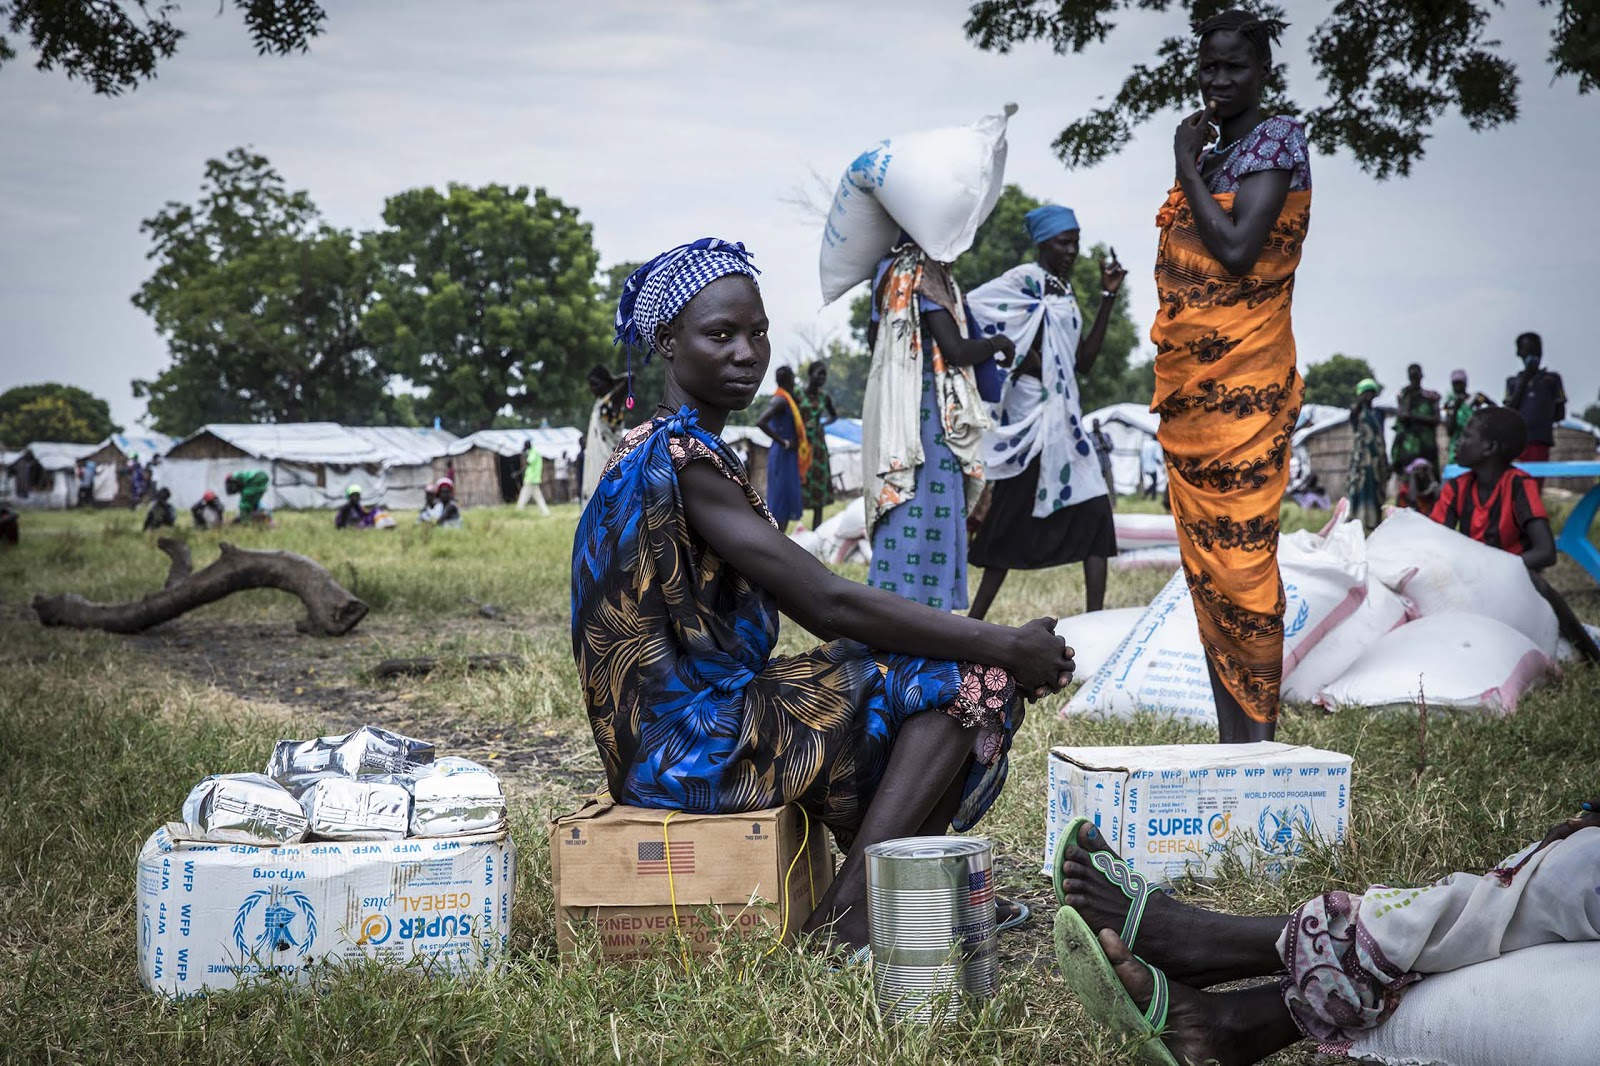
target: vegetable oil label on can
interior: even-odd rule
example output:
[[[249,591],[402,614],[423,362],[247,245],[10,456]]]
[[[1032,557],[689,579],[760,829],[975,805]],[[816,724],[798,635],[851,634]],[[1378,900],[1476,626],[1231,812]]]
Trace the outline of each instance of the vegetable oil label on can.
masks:
[[[876,999],[880,1015],[886,1021],[930,1022],[945,1009],[996,994],[998,971],[992,843],[984,839],[949,837],[913,837],[883,842],[867,847],[868,914]]]

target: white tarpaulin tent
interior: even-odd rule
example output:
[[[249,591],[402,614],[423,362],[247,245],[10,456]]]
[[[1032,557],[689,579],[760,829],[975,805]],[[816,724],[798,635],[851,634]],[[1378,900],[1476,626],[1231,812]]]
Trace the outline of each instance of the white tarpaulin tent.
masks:
[[[350,484],[360,486],[364,502],[394,509],[421,508],[424,486],[432,480],[432,459],[443,454],[457,438],[446,431],[428,428],[388,427],[346,427],[333,423],[293,423],[289,424],[209,424],[174,446],[159,467],[159,482],[172,491],[174,505],[188,507],[208,490],[222,495],[227,475],[252,468],[269,472],[273,483],[262,503],[269,509],[337,508]]]
[[[825,437],[829,452],[830,469],[836,494],[847,495],[861,492],[863,481],[861,462],[861,420],[856,418],[841,418],[825,427]],[[765,461],[772,444],[770,437],[758,427],[726,426],[722,435],[749,469],[752,462],[763,465],[759,476],[751,469],[752,480],[759,486],[765,485]]]
[[[563,502],[577,494],[574,476],[583,441],[582,432],[574,427],[540,427],[528,429],[491,429],[479,431],[454,442],[447,451],[456,468],[455,495],[465,507],[494,506],[515,499],[520,488],[520,461],[529,441],[545,461],[543,477],[544,494],[550,503]]]
[[[125,466],[131,456],[137,455],[141,463],[147,465],[154,459],[164,456],[175,442],[174,438],[152,431],[141,431],[133,433],[116,433],[100,442],[87,458],[95,462],[93,497],[97,505],[129,503],[129,493],[124,491],[126,479],[119,476],[119,470]],[[159,485],[162,468],[158,463],[154,475]]]
[[[75,478],[77,462],[98,450],[99,444],[77,444],[54,442],[32,442],[5,467],[15,480],[16,503],[22,506],[52,509],[64,509],[76,505],[77,497]]]
[[[1112,442],[1113,447],[1111,459],[1112,473],[1116,493],[1122,495],[1136,495],[1140,488],[1140,452],[1145,442],[1156,437],[1160,417],[1150,412],[1147,405],[1132,403],[1117,403],[1085,414],[1081,422],[1086,429],[1092,428],[1096,419]],[[1164,469],[1158,476],[1158,489],[1165,487],[1166,477]]]

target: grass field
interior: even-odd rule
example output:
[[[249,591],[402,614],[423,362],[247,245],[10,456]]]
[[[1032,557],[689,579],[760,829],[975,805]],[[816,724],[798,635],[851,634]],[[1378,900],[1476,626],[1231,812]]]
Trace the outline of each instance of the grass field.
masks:
[[[548,518],[504,509],[470,512],[466,530],[336,533],[327,514],[281,514],[277,529],[226,532],[241,547],[284,547],[315,557],[374,609],[352,636],[322,641],[294,633],[300,605],[282,593],[244,593],[136,638],[42,629],[26,606],[32,594],[71,591],[99,600],[130,599],[161,586],[167,563],[127,511],[25,515],[22,546],[0,553],[0,1049],[14,1062],[513,1062],[1114,1063],[1126,1060],[1085,1018],[1052,969],[1047,883],[1036,874],[1044,830],[1044,756],[1051,745],[1205,741],[1204,733],[1154,721],[1103,723],[1061,720],[1062,696],[1034,707],[1015,746],[1009,786],[981,830],[996,841],[1003,891],[1035,903],[1034,923],[1006,939],[1002,992],[988,1007],[932,1029],[884,1030],[874,1021],[869,980],[859,971],[833,975],[819,958],[737,943],[684,971],[674,960],[623,968],[556,956],[545,825],[601,783],[567,638],[568,559],[577,510],[568,504]],[[176,1004],[151,997],[138,984],[135,960],[134,860],[140,845],[206,773],[260,769],[275,739],[342,730],[366,721],[402,729],[499,768],[510,790],[512,831],[521,855],[510,964],[496,975],[456,983],[376,970],[349,972],[305,990],[273,984]],[[1319,889],[1430,880],[1453,869],[1486,869],[1591,796],[1600,755],[1596,674],[1573,668],[1507,719],[1432,712],[1422,746],[1416,715],[1286,711],[1279,737],[1354,755],[1353,843],[1341,853],[1314,855],[1277,883],[1235,872],[1213,883],[1183,885],[1185,898],[1236,911],[1280,913]],[[1001,623],[1081,610],[1082,580],[1073,570],[1012,576],[994,612]],[[448,668],[422,679],[376,681],[370,667],[389,655],[516,653],[524,665],[496,675]],[[1108,607],[1141,605],[1165,583],[1162,572],[1111,573]],[[1600,622],[1600,592],[1566,560],[1552,577],[1586,619]],[[197,567],[215,557],[215,535],[192,538]],[[807,635],[788,625],[781,648],[806,647]],[[1271,1061],[1311,1063],[1304,1044]]]

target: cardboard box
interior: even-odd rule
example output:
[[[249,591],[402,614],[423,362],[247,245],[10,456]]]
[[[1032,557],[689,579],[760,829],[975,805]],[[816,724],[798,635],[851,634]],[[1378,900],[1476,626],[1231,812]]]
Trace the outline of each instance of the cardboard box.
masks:
[[[305,982],[310,967],[347,960],[375,959],[404,964],[421,957],[454,974],[497,965],[510,927],[516,860],[515,848],[505,831],[471,836],[362,842],[313,842],[273,848],[180,840],[181,825],[157,830],[145,844],[138,859],[139,961],[141,980],[153,991],[179,996],[230,988],[257,975],[274,974]]]
[[[820,822],[807,818],[798,806],[733,815],[698,815],[616,805],[607,800],[594,802],[553,822],[550,847],[559,950],[565,953],[576,947],[574,929],[593,924],[598,930],[602,956],[615,959],[640,958],[671,950],[673,928],[681,928],[693,952],[715,951],[725,933],[745,937],[764,927],[777,927],[785,944],[794,938],[833,879],[830,834]],[[720,928],[707,926],[712,911]]]
[[[1212,876],[1229,852],[1265,874],[1281,872],[1312,838],[1331,843],[1343,842],[1349,821],[1351,757],[1335,752],[1271,742],[1253,744],[1054,748],[1049,756],[1047,832],[1043,873],[1049,874],[1057,838],[1069,818],[1088,816],[1122,857],[1154,882],[1168,882],[1189,873],[1199,877]]]

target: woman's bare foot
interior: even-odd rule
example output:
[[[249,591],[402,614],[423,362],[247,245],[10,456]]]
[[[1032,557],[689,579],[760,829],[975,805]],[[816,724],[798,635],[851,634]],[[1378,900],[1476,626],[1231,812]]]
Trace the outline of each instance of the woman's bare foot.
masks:
[[[1274,984],[1225,994],[1203,992],[1169,979],[1169,1004],[1162,1041],[1182,1066],[1201,1066],[1215,1062],[1219,1066],[1248,1066],[1302,1038]],[[1100,944],[1125,990],[1142,1011],[1148,1006],[1154,990],[1154,979],[1148,967],[1133,957],[1116,934],[1106,929],[1099,934]]]
[[[1276,973],[1281,967],[1275,944],[1288,918],[1284,916],[1257,918],[1223,914],[1179,902],[1162,890],[1150,893],[1134,937],[1134,951],[1179,982],[1199,987]],[[1093,853],[1113,851],[1094,825],[1086,823],[1079,829],[1079,839],[1063,854],[1062,883],[1065,902],[1077,910],[1092,930],[1122,931],[1132,902],[1122,889],[1091,863]]]

